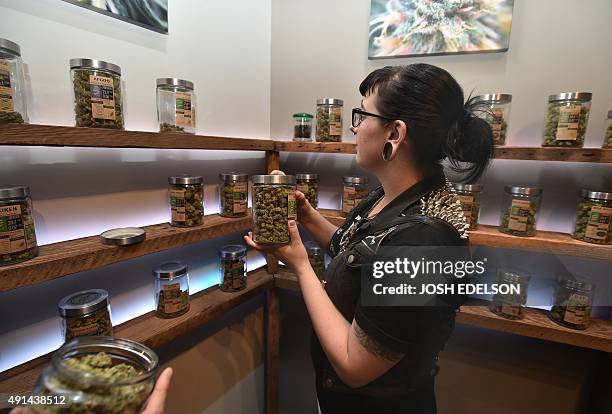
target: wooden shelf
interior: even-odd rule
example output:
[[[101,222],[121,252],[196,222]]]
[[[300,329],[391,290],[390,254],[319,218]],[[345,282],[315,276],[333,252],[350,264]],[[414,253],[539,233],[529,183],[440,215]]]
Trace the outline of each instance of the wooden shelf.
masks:
[[[577,162],[604,163],[612,163],[612,149],[590,148],[567,148],[545,147],[496,147],[495,150],[494,158],[499,159],[524,160],[556,161]]]
[[[460,311],[457,315],[457,322],[503,332],[582,347],[612,353],[612,321],[594,319],[586,330],[580,331],[563,327],[551,321],[548,317],[546,312],[538,309],[526,308],[524,312],[524,318],[520,320],[510,320],[497,316],[489,310],[485,301],[473,301],[461,307]],[[274,283],[277,288],[299,291],[299,284],[294,273],[285,268],[281,268],[274,276]]]
[[[304,142],[306,143],[289,141],[274,141],[276,151],[293,152],[308,152],[327,153],[350,154],[356,154],[356,143],[338,142]]]
[[[155,316],[154,311],[140,317],[115,327],[115,336],[136,341],[155,349],[170,342],[179,337],[186,334],[218,317],[229,310],[270,289],[273,287],[273,277],[262,268],[249,273],[247,288],[239,292],[232,293],[222,292],[215,286],[191,296],[190,301],[190,310],[185,314],[175,319],[160,319]],[[32,390],[41,370],[48,361],[51,354],[47,354],[21,365],[0,373],[0,393],[26,393]]]
[[[584,242],[573,239],[569,234],[545,231],[537,231],[535,236],[531,237],[519,237],[505,234],[500,232],[497,227],[493,226],[479,225],[477,229],[470,231],[470,243],[473,245],[478,245],[491,247],[533,251],[554,254],[577,256],[595,259],[608,260],[612,259],[612,245],[597,245]],[[329,221],[333,224],[339,226],[344,222],[344,216],[343,218],[338,210],[319,209],[319,212]]]
[[[131,246],[114,246],[102,244],[99,235],[41,246],[39,256],[35,258],[25,262],[0,268],[0,292],[35,284],[72,274],[101,267],[126,260],[169,249],[178,247],[232,233],[249,229],[252,221],[250,214],[244,218],[223,218],[216,214],[205,216],[203,225],[197,227],[185,228],[174,227],[167,223],[143,227],[146,231],[146,239],[141,243]]]

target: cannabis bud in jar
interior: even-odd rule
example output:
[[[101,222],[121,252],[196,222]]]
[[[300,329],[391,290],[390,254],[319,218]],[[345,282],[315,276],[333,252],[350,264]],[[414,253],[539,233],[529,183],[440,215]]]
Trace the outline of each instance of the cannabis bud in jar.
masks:
[[[21,51],[20,46],[9,40],[0,38],[0,124],[17,123],[23,123],[28,121],[27,112],[27,104],[23,63],[21,57]]]
[[[522,318],[523,308],[526,303],[527,297],[528,284],[530,279],[530,275],[523,271],[506,269],[501,269],[498,273],[497,284],[512,285],[518,288],[519,293],[497,294],[492,299],[490,310],[498,315],[510,319],[518,319]]]
[[[111,320],[110,306],[108,292],[102,289],[91,289],[74,293],[62,298],[58,304],[59,313],[62,319],[62,332],[65,343],[75,338],[85,336],[113,336],[113,328]]]
[[[232,173],[223,173],[219,175],[219,177],[222,183],[219,188],[220,214],[223,217],[235,218],[236,217],[246,217],[247,213],[248,181],[248,174]]]
[[[340,142],[342,138],[343,121],[342,117],[343,107],[343,100],[330,98],[326,98],[317,100],[316,125],[316,141],[321,142]]]
[[[486,107],[486,111],[481,112],[484,118],[490,124],[493,134],[495,145],[501,146],[505,145],[508,127],[508,121],[510,114],[510,108],[512,99],[512,95],[506,94],[487,94],[478,96],[475,99],[481,102],[482,105]]]
[[[161,318],[172,318],[180,316],[186,313],[190,309],[189,298],[189,280],[188,269],[186,265],[179,261],[172,261],[161,264],[152,271],[155,278],[155,289],[156,315]]]
[[[563,93],[549,96],[549,100],[543,146],[562,147],[582,147],[584,143],[585,134],[588,122],[592,94],[585,92],[573,92],[569,93]]]
[[[369,192],[368,185],[368,177],[361,177],[345,176],[343,179],[342,211],[342,213],[345,217],[366,197]]]
[[[229,292],[234,292],[242,290],[247,287],[247,251],[245,246],[239,245],[228,245],[222,247],[220,251],[220,259],[221,281],[219,286],[222,291]]]
[[[35,228],[32,204],[29,187],[17,185],[0,185],[0,241],[0,266],[18,263],[32,258],[38,256],[38,249]]]
[[[294,141],[300,141],[304,142],[311,141],[312,129],[312,125],[313,115],[306,113],[297,113],[293,115],[294,125]]]
[[[589,282],[564,278],[559,278],[558,283],[553,296],[553,305],[550,311],[549,315],[552,320],[561,325],[571,328],[581,330],[586,329],[589,323],[591,310],[593,285]]]
[[[324,280],[325,264],[324,255],[322,250],[315,242],[309,241],[304,243],[308,256],[309,261],[315,273],[320,280]]]
[[[479,216],[480,206],[480,194],[482,191],[482,185],[474,184],[465,184],[453,183],[454,187],[458,195],[464,215],[468,222],[470,231],[476,228]]]
[[[505,198],[507,207],[503,210],[499,231],[516,236],[534,236],[536,232],[536,217],[539,207],[542,191],[538,188],[532,187],[506,186],[504,191],[509,195]]]
[[[578,205],[576,215],[573,237],[580,240],[596,244],[612,244],[612,193],[608,192],[600,192],[583,189],[581,193],[582,197]]]
[[[295,174],[296,180],[297,190],[303,193],[308,201],[312,207],[316,209],[318,206],[318,174],[303,173]]]
[[[606,132],[604,138],[603,148],[608,148],[612,149],[612,111],[611,109],[608,113],[607,120],[607,127]]]
[[[203,178],[200,176],[190,176],[184,175],[180,176],[169,177],[168,180],[170,185],[169,194],[171,213],[171,225],[179,227],[192,227],[202,224],[204,214],[203,201]]]
[[[296,202],[295,198],[296,184],[295,176],[279,175],[254,175],[253,180],[253,238],[256,243],[265,244],[285,244],[290,242],[290,238],[288,226],[288,220],[295,220],[297,217]]]
[[[157,89],[156,87],[157,107],[158,121],[160,125],[160,132],[178,132],[195,133],[195,99],[194,86],[193,82],[186,80],[174,78],[158,78],[156,81]]]

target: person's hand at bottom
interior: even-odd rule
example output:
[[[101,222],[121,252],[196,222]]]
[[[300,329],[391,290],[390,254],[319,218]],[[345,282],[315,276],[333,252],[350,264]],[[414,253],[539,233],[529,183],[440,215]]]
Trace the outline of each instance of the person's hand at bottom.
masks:
[[[153,391],[149,397],[141,414],[164,414],[166,398],[168,393],[173,372],[172,368],[168,367],[162,372],[157,381]]]

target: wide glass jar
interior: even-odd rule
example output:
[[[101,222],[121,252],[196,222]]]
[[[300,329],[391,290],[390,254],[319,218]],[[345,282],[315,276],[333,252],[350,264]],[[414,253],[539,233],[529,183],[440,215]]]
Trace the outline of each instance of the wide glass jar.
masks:
[[[580,192],[582,197],[577,208],[573,237],[576,239],[595,244],[612,244],[612,193],[608,192],[600,192],[584,189]]]
[[[294,136],[293,141],[306,142],[312,141],[312,125],[313,115],[306,113],[297,113],[293,115],[294,129]]]
[[[582,330],[587,328],[590,318],[592,301],[593,285],[588,282],[564,278],[560,278],[556,287],[553,298],[553,305],[549,313],[550,318],[557,323],[570,328]]]
[[[222,183],[219,187],[219,200],[220,216],[232,218],[241,217],[247,217],[248,175],[239,173],[223,173],[218,175]]]
[[[483,186],[478,184],[467,184],[453,183],[454,187],[458,195],[464,215],[469,225],[469,230],[476,229],[479,216],[480,206],[480,193],[482,192]]]
[[[295,174],[297,190],[303,193],[306,197],[312,207],[316,209],[318,206],[318,174],[304,173]]]
[[[0,124],[11,123],[28,123],[27,102],[27,96],[25,88],[24,66],[21,57],[21,53],[20,46],[9,40],[0,38]]]
[[[506,206],[503,210],[499,230],[504,233],[517,236],[534,236],[536,232],[536,221],[540,203],[542,190],[535,187],[505,186],[506,198]]]
[[[569,92],[549,96],[549,100],[543,146],[558,147],[583,147],[588,121],[591,103],[592,94],[585,92]]]
[[[67,342],[75,338],[85,336],[113,336],[113,330],[108,292],[102,289],[90,289],[77,292],[66,296],[59,301],[58,305],[58,309],[61,319],[61,325],[64,341]]]
[[[195,103],[196,97],[194,91],[194,84],[190,81],[174,78],[157,78],[156,83],[157,112],[160,132],[176,132],[195,133]]]
[[[200,176],[185,176],[177,176],[169,177],[168,181],[170,185],[169,194],[171,217],[170,223],[174,226],[181,227],[192,227],[202,224],[204,214],[203,199],[203,178]]]
[[[153,270],[153,275],[155,279],[155,294],[156,316],[165,319],[178,317],[188,312],[190,306],[189,301],[189,277],[187,265],[179,261],[170,261],[160,265]]]
[[[220,265],[221,279],[219,287],[221,291],[230,292],[234,292],[242,290],[247,287],[247,251],[245,246],[239,245],[226,245],[221,248],[220,253]]]
[[[331,98],[327,98],[317,100],[316,122],[316,142],[339,142],[342,140],[343,122],[343,100]]]
[[[495,145],[501,146],[505,145],[508,127],[508,122],[510,114],[512,95],[508,94],[487,94],[476,97],[476,99],[486,104],[488,111],[483,112],[484,119],[488,122],[492,129]]]
[[[609,110],[607,116],[607,121],[606,125],[607,125],[606,131],[604,137],[603,148],[607,148],[612,149],[612,110]]]
[[[12,264],[28,260],[38,255],[38,250],[32,205],[29,187],[16,185],[0,185],[0,266]]]
[[[320,280],[324,280],[325,266],[325,259],[324,254],[322,250],[314,241],[309,241],[304,243],[308,256],[309,261],[314,271]]]
[[[366,197],[369,192],[368,185],[368,177],[346,176],[343,179],[342,208],[342,215],[346,217],[361,201],[362,199]]]
[[[88,413],[121,414],[139,414],[154,387],[159,361],[154,351],[147,347],[131,340],[106,337],[89,337],[76,339],[65,344],[54,353],[49,364],[44,368],[33,391],[34,396],[43,396],[46,403],[28,406],[28,413],[42,414],[57,413],[67,414]]]
[[[527,298],[528,284],[530,279],[530,275],[523,271],[507,269],[500,269],[498,272],[497,284],[502,285],[506,285],[513,288],[517,288],[520,292],[504,294],[500,293],[494,295],[490,307],[491,311],[500,316],[510,319],[520,319],[523,315],[523,308],[526,303]]]
[[[70,70],[74,96],[76,127],[93,127],[119,129],[124,129],[121,76],[121,69],[117,65],[99,60],[79,58],[70,60]]]
[[[255,175],[253,178],[253,198],[252,202],[253,212],[253,238],[256,243],[263,244],[285,244],[290,242],[290,236],[288,226],[288,220],[295,220],[297,217],[296,202],[295,198],[296,184],[295,176],[285,175]]]

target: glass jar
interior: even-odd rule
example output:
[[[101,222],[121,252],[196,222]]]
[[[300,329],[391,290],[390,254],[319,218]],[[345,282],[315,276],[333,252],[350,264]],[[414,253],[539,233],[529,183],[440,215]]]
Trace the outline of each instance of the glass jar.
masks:
[[[316,125],[316,142],[341,142],[342,138],[343,124],[343,100],[330,98],[326,98],[317,100]]]
[[[194,84],[190,81],[174,78],[157,78],[156,83],[157,112],[160,132],[176,132],[195,133],[195,103],[196,97],[194,93]]]
[[[582,198],[579,203],[577,209],[573,237],[576,239],[595,244],[612,244],[612,193],[608,192],[600,192],[583,189],[581,193]]]
[[[168,181],[170,185],[169,191],[169,195],[171,214],[171,225],[179,227],[192,227],[202,224],[204,214],[203,201],[203,178],[200,176],[190,176],[185,175],[181,176],[168,177]]]
[[[73,85],[76,127],[93,127],[119,129],[124,129],[122,98],[121,69],[117,65],[99,60],[78,58],[70,60],[71,78]]]
[[[236,292],[245,289],[247,286],[247,251],[245,246],[239,245],[228,245],[222,247],[220,251],[220,263],[221,279],[219,287],[223,292]]]
[[[604,138],[603,148],[607,148],[612,149],[612,110],[610,110],[609,112],[608,110],[607,122],[607,126]]]
[[[190,309],[189,298],[189,277],[187,265],[179,261],[171,261],[162,264],[153,270],[153,274],[155,278],[155,293],[156,315],[157,317],[166,319],[178,317],[186,313]]]
[[[65,344],[54,353],[49,364],[44,368],[34,388],[33,395],[45,397],[46,404],[28,405],[28,413],[42,414],[49,413],[62,413],[67,414],[78,413],[139,414],[154,387],[159,361],[154,351],[147,347],[131,340],[106,337],[90,337],[76,339]]]
[[[553,305],[549,314],[550,318],[555,322],[566,327],[581,330],[586,329],[589,323],[591,310],[593,285],[585,281],[564,278],[560,278],[556,287],[553,298]]]
[[[453,183],[454,187],[458,195],[464,215],[469,225],[469,230],[476,229],[479,216],[480,206],[480,193],[482,192],[483,186],[478,184],[467,184]]]
[[[312,125],[313,115],[306,113],[297,113],[293,115],[294,125],[294,141],[308,142],[312,140]]]
[[[102,289],[91,289],[77,292],[66,296],[59,301],[58,306],[59,315],[62,319],[61,324],[64,341],[67,342],[75,338],[85,336],[113,336],[113,330],[108,292]]]
[[[369,192],[367,184],[368,184],[368,177],[348,176],[344,176],[343,179],[342,214],[345,217],[360,203],[362,199],[366,197]]]
[[[506,269],[500,269],[498,272],[498,277],[497,281],[499,285],[505,285],[518,288],[519,293],[509,293],[505,294],[499,293],[495,294],[491,303],[491,311],[500,316],[509,319],[521,319],[523,315],[523,308],[526,303],[528,286],[530,275],[522,271]]]
[[[318,206],[318,174],[303,173],[295,174],[296,180],[297,190],[303,193],[306,197],[312,207],[316,209]]]
[[[219,187],[219,196],[220,216],[232,218],[243,217],[247,216],[248,179],[248,174],[232,173],[223,173],[218,175],[222,183]]]
[[[21,57],[21,53],[20,46],[9,40],[0,38],[0,124],[11,123],[28,123],[27,104],[27,96],[25,86],[24,66]]]
[[[583,147],[588,121],[591,103],[592,94],[585,92],[570,92],[549,96],[549,100],[543,146],[548,147]]]
[[[508,122],[510,114],[512,95],[508,94],[487,94],[476,97],[476,99],[486,105],[488,111],[483,113],[484,119],[488,122],[492,129],[495,145],[500,146],[505,146],[508,127]]]
[[[309,241],[304,243],[308,256],[309,261],[315,273],[320,280],[324,280],[325,266],[324,254],[322,250],[314,241]]]
[[[0,266],[13,264],[28,260],[38,255],[38,250],[32,205],[29,187],[17,185],[0,185]]]
[[[509,195],[505,198],[507,207],[503,210],[499,230],[504,233],[516,236],[534,236],[536,232],[536,220],[541,198],[542,190],[535,187],[505,186],[505,192]]]
[[[253,238],[256,243],[263,244],[286,244],[290,242],[290,236],[288,226],[288,220],[294,220],[297,218],[295,194],[296,188],[296,183],[295,176],[285,175],[255,175],[253,178]]]

